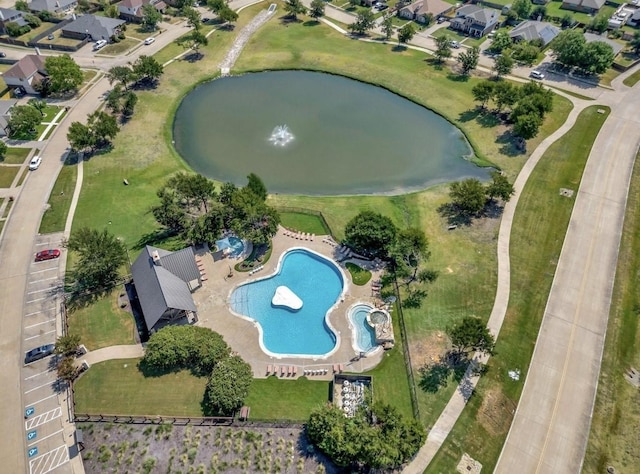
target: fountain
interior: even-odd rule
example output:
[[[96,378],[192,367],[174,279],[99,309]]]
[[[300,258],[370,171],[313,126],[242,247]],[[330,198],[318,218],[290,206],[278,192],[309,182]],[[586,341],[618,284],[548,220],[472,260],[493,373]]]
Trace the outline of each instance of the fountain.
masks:
[[[269,139],[272,144],[276,146],[285,146],[294,139],[294,135],[290,131],[286,125],[280,125],[275,127]]]

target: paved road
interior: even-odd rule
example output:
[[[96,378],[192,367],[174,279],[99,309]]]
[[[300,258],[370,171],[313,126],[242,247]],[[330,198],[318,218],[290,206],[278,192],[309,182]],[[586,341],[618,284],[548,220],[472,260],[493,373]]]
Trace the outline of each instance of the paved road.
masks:
[[[612,107],[612,112],[596,139],[583,175],[544,315],[534,354],[514,420],[495,472],[500,473],[580,473],[588,439],[592,412],[597,386],[630,178],[640,139],[640,86],[623,94],[608,94],[602,96]]]

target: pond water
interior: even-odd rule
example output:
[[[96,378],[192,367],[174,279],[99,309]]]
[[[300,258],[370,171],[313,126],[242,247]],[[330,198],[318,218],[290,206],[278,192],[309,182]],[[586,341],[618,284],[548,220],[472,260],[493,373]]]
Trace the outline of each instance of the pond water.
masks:
[[[254,172],[262,178],[271,193],[322,195],[357,194],[396,194],[427,187],[434,184],[472,177],[487,178],[489,170],[480,168],[465,159],[472,151],[460,130],[433,112],[382,88],[334,75],[302,71],[280,71],[249,74],[238,77],[225,77],[199,86],[186,96],[177,111],[173,128],[176,149],[195,171],[208,177],[244,185],[248,174]]]

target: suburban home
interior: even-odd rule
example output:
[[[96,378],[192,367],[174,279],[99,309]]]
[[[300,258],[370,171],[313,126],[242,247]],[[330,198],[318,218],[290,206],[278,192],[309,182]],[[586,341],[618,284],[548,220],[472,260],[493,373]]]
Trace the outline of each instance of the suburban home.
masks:
[[[456,11],[456,15],[450,22],[451,28],[476,37],[481,37],[493,30],[498,23],[500,12],[496,10],[487,8],[482,8],[475,5],[465,5]]]
[[[197,310],[191,293],[202,285],[201,274],[195,259],[195,254],[192,247],[188,247],[179,251],[173,252],[147,245],[133,264],[132,269],[133,280],[140,305],[147,328],[151,332],[166,324],[185,318],[190,322],[197,320]]]
[[[624,45],[618,42],[608,38],[606,35],[600,35],[593,33],[584,33],[584,36],[587,43],[598,41],[603,42],[611,46],[613,51],[614,56],[617,56],[621,52],[624,47]]]
[[[606,0],[562,0],[562,8],[581,12],[590,13],[595,13],[599,11],[601,7],[605,4]]]
[[[119,17],[126,21],[138,23],[142,23],[143,13],[142,6],[149,4],[153,5],[157,11],[163,14],[167,7],[167,4],[161,0],[124,0],[118,4]]]
[[[431,14],[435,19],[453,10],[454,6],[442,0],[420,0],[402,8],[398,11],[398,16],[405,19],[414,20],[420,23],[425,23],[424,16]]]
[[[560,29],[549,23],[545,22],[530,20],[528,20],[521,23],[509,32],[509,36],[515,41],[526,41],[541,40],[544,47],[547,45],[560,33]]]
[[[624,4],[618,8],[608,21],[609,28],[616,29],[621,27],[628,23],[633,24],[634,15],[638,13],[638,18],[640,18],[640,10],[632,7],[627,4]]]
[[[26,55],[3,74],[3,78],[8,87],[15,88],[22,87],[27,94],[37,94],[35,87],[39,82],[47,76],[45,65],[45,57],[38,55]]]
[[[9,100],[0,100],[0,137],[4,137],[8,135],[8,121],[10,117],[10,110],[18,101],[14,99]]]
[[[121,31],[122,25],[126,24],[124,20],[86,14],[78,17],[73,21],[67,24],[61,28],[62,35],[68,37],[82,40],[89,37],[94,41],[103,40],[109,41],[114,36],[118,35]]]
[[[4,8],[0,8],[0,32],[6,35],[6,24],[13,22],[21,26],[28,25],[24,17],[25,12],[20,11],[13,9]]]
[[[69,12],[74,9],[77,5],[77,0],[33,0],[28,4],[30,11],[37,13],[44,11],[47,11],[53,14],[61,14]]]

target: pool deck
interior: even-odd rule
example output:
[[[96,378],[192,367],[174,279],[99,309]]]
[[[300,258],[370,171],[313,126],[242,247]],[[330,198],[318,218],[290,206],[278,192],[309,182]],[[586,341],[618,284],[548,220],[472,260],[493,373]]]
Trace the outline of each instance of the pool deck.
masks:
[[[379,272],[372,270],[373,274],[372,280],[364,286],[357,286],[352,283],[349,273],[344,266],[344,262],[340,263],[335,260],[336,248],[322,241],[329,236],[314,236],[313,241],[295,239],[284,234],[284,230],[281,226],[272,241],[273,247],[272,255],[262,270],[252,275],[247,272],[238,272],[232,269],[239,260],[231,258],[214,262],[211,254],[207,252],[198,254],[206,276],[202,288],[198,289],[193,295],[198,311],[198,320],[197,325],[210,328],[222,335],[231,348],[250,364],[255,378],[266,378],[268,366],[296,366],[297,375],[279,377],[285,379],[294,379],[304,375],[304,370],[318,370],[327,369],[327,373],[322,375],[307,375],[310,380],[329,380],[333,378],[333,365],[338,364],[344,366],[344,372],[360,373],[375,367],[382,359],[384,353],[381,349],[369,356],[354,360],[359,355],[352,347],[352,332],[349,326],[347,311],[356,302],[375,302],[370,282],[379,277]],[[329,317],[331,324],[340,336],[337,350],[325,359],[272,357],[262,351],[258,342],[259,336],[258,330],[253,323],[235,315],[229,309],[228,299],[233,289],[239,284],[268,276],[274,273],[281,255],[287,250],[296,247],[307,248],[334,260],[342,268],[348,283],[344,298],[331,313]],[[230,267],[234,276],[228,277]]]

